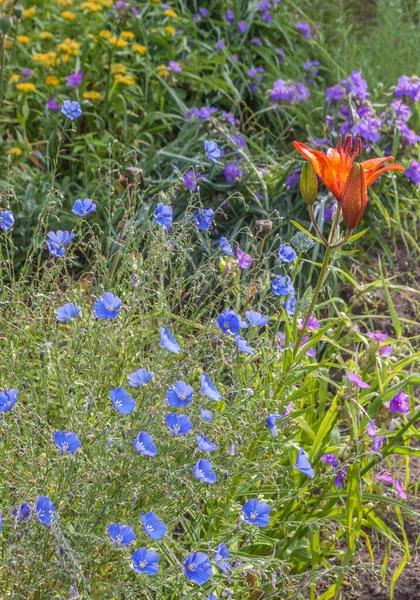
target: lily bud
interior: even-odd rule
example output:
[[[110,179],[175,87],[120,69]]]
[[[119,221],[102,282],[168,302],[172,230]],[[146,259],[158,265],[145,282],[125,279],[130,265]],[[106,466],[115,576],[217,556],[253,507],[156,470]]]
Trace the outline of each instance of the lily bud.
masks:
[[[300,188],[301,194],[304,200],[307,205],[312,205],[316,202],[317,198],[318,190],[318,181],[317,176],[314,169],[311,164],[308,162],[303,165],[300,178]]]
[[[364,169],[362,165],[358,163],[354,163],[347,180],[344,189],[341,202],[343,220],[347,229],[351,231],[358,225],[364,213],[368,200],[366,181]]]

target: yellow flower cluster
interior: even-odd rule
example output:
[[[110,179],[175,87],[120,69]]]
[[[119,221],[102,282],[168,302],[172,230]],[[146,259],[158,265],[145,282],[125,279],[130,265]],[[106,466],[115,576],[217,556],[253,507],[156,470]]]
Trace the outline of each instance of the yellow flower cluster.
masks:
[[[16,38],[19,43],[23,44],[27,44],[31,42],[31,38],[27,36],[23,35],[20,35]]]
[[[125,74],[127,70],[127,67],[124,65],[120,63],[112,63],[110,69],[111,74],[115,75],[116,74]]]
[[[170,8],[163,11],[163,13],[167,16],[171,18],[176,18],[177,16],[176,12],[172,9]]]
[[[108,30],[102,30],[99,32],[99,36],[105,39],[110,39],[112,37],[112,33]]]
[[[29,82],[27,83],[17,83],[16,88],[20,91],[27,93],[34,91],[35,91],[36,88],[34,84]]]
[[[121,33],[121,37],[124,39],[130,40],[134,39],[134,33],[130,31],[122,31]]]
[[[58,4],[62,7],[67,7],[72,5],[73,4],[73,0],[58,0]]]
[[[176,33],[176,29],[174,27],[170,26],[166,26],[165,28],[165,32],[169,33],[170,35],[174,35]]]
[[[24,19],[33,17],[36,13],[36,7],[31,7],[31,8],[24,10],[23,11],[22,15]]]
[[[46,31],[42,31],[38,33],[38,38],[42,40],[53,39],[54,39],[54,35],[50,32]]]
[[[97,91],[91,90],[93,91],[86,91],[83,93],[83,97],[84,99],[93,100],[99,100],[101,97],[101,93]]]
[[[165,64],[161,64],[156,68],[157,74],[161,77],[165,77],[167,73],[168,69],[168,68]]]
[[[73,40],[69,38],[67,38],[58,46],[58,50],[63,53],[76,56],[78,54],[79,46],[80,48],[80,43]]]
[[[141,55],[144,55],[147,51],[147,47],[143,45],[137,44],[133,44],[132,49],[137,53]]]
[[[91,1],[86,1],[88,2],[84,2],[80,5],[82,9],[86,9],[91,11],[92,12],[98,12],[102,10],[102,6],[101,5]]]
[[[9,83],[12,84],[19,80],[19,75],[17,74],[12,74],[10,78],[9,79]]]
[[[70,21],[74,20],[76,16],[73,12],[69,11],[63,11],[61,14],[62,17],[66,20]]]
[[[22,152],[22,150],[18,147],[12,147],[8,150],[8,154],[12,156],[19,156]]]
[[[54,65],[56,62],[56,53],[54,52],[48,52],[46,53],[35,53],[32,58],[35,62],[38,62],[43,66],[49,67]]]
[[[45,80],[46,85],[53,86],[57,86],[60,82],[60,81],[56,76],[50,75],[51,76],[47,76]]]
[[[109,38],[109,42],[119,48],[122,48],[126,46],[127,45],[125,41],[123,39],[114,37],[110,37],[112,38]]]
[[[115,77],[115,81],[124,85],[129,86],[133,86],[135,85],[135,81],[133,77],[131,75],[127,75],[117,74]]]

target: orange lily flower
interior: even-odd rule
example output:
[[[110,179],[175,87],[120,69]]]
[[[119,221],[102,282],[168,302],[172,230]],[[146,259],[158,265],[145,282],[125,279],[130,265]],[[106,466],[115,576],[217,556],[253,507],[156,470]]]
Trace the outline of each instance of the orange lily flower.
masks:
[[[359,137],[356,140],[353,153],[351,154],[353,145],[352,136],[348,134],[342,146],[342,140],[340,135],[336,148],[329,148],[326,155],[319,151],[311,149],[304,144],[296,141],[293,142],[294,147],[311,163],[316,173],[321,179],[326,186],[334,195],[339,202],[342,200],[344,189],[355,159],[362,153],[362,143]],[[366,185],[366,189],[370,187],[382,173],[393,170],[398,171],[404,171],[404,166],[395,163],[384,166],[381,166],[388,162],[394,160],[392,156],[367,160],[360,163],[363,169]]]

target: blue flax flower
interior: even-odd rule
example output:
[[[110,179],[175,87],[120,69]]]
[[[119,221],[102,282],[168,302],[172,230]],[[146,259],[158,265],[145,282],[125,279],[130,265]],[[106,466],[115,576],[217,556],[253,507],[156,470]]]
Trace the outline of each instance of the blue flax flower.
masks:
[[[290,297],[286,299],[283,305],[285,311],[288,316],[293,316],[295,311],[296,305],[296,297],[294,296],[290,296]]]
[[[281,277],[283,276],[277,276],[272,282],[271,286],[274,294],[282,297],[287,296],[291,294],[294,295],[295,291],[293,284],[289,276]]]
[[[297,256],[295,251],[294,250],[290,245],[286,244],[281,244],[279,248],[278,255],[280,262],[285,263],[289,263],[296,259]]]
[[[0,228],[6,231],[12,227],[15,221],[13,215],[12,211],[8,210],[7,210],[0,212]]]
[[[204,150],[206,153],[208,158],[213,162],[217,163],[217,159],[221,156],[221,152],[216,142],[210,140],[206,140],[204,143]]]
[[[107,531],[110,538],[117,546],[125,546],[129,545],[132,541],[136,539],[136,536],[131,527],[127,525],[114,523],[109,526]]]
[[[238,335],[236,337],[235,335],[235,340],[237,348],[242,352],[250,355],[254,355],[255,353],[253,349],[251,347],[243,338]]]
[[[146,432],[140,432],[134,441],[134,446],[137,452],[146,456],[152,457],[157,454],[157,448],[151,435]]]
[[[276,424],[276,420],[282,417],[280,416],[282,415],[273,414],[269,414],[266,419],[266,423],[268,427],[271,431],[273,436],[278,436],[278,430]]]
[[[207,375],[203,374],[201,376],[201,390],[202,394],[212,400],[217,401],[222,401],[222,396],[215,386],[212,383]]]
[[[295,464],[295,468],[309,477],[313,478],[315,474],[314,471],[309,462],[309,460],[304,450],[299,448],[298,456]]]
[[[222,543],[216,548],[214,556],[214,560],[216,564],[223,572],[227,573],[231,570],[230,559],[230,555],[227,548],[226,543]]]
[[[201,406],[199,407],[200,413],[200,415],[203,420],[207,422],[211,422],[213,418],[213,416],[210,410],[205,409]]]
[[[86,216],[97,209],[96,204],[89,198],[84,199],[78,199],[74,202],[72,210],[73,213],[79,216]]]
[[[81,116],[82,112],[82,111],[78,102],[76,101],[65,100],[62,107],[61,112],[68,118],[72,121]]]
[[[129,382],[132,387],[138,388],[150,382],[154,376],[154,372],[141,368],[134,372],[129,375]]]
[[[156,221],[159,225],[164,226],[168,226],[172,224],[173,213],[173,209],[169,206],[162,203],[159,203],[153,214]]]
[[[110,388],[110,395],[113,406],[117,411],[121,414],[127,415],[132,413],[136,405],[135,400],[131,397],[129,395],[127,391],[120,387]]]
[[[70,320],[74,319],[81,311],[81,307],[78,306],[72,303],[67,303],[56,310],[56,319],[61,322],[65,323]]]
[[[160,520],[158,516],[152,512],[141,513],[141,520],[144,531],[147,535],[156,540],[163,538],[166,533],[167,528],[164,522]]]
[[[223,253],[227,255],[233,256],[233,250],[227,238],[222,236],[219,241],[219,246]]]
[[[165,421],[166,425],[171,432],[175,435],[186,435],[192,428],[192,423],[187,415],[172,413],[166,414]]]
[[[160,343],[163,348],[173,353],[177,354],[181,354],[181,348],[174,338],[171,335],[166,327],[161,327],[160,332]]]
[[[157,553],[153,550],[149,550],[145,547],[143,547],[138,549],[133,553],[132,558],[133,566],[134,570],[140,573],[145,573],[150,576],[156,575],[158,571],[159,567],[159,557]]]
[[[204,452],[209,452],[214,451],[218,449],[218,446],[210,441],[205,435],[197,434],[196,437],[197,444],[199,449],[200,450]]]
[[[216,475],[214,471],[213,472],[213,467],[211,463],[206,459],[199,459],[193,469],[194,474],[196,478],[200,481],[205,483],[212,484],[216,482]]]
[[[12,513],[16,518],[18,521],[27,520],[30,516],[31,512],[31,508],[29,504],[25,503],[24,503],[17,509],[13,509]]]
[[[57,232],[52,232],[52,231],[47,234],[48,239],[46,242],[49,253],[54,256],[63,257],[65,250],[64,248],[76,235],[67,231],[58,230]]]
[[[36,503],[35,510],[36,516],[39,521],[44,525],[51,526],[56,512],[56,508],[52,502],[48,497],[44,496],[39,496]]]
[[[214,213],[213,209],[199,209],[195,217],[197,226],[199,230],[203,231],[207,231],[211,227],[212,223],[212,219],[215,213]]]
[[[217,323],[223,334],[238,334],[240,327],[240,320],[236,314],[228,309],[217,318]]]
[[[254,326],[258,326],[260,327],[264,326],[269,322],[270,318],[267,316],[263,316],[259,313],[254,311],[246,311],[246,316],[250,324]]]
[[[192,387],[184,382],[185,381],[180,380],[175,383],[172,387],[168,389],[166,393],[166,397],[167,401],[170,406],[187,406],[190,402],[193,396],[194,391]]]
[[[94,306],[94,312],[97,317],[103,319],[114,319],[118,314],[120,310],[121,306],[121,301],[119,297],[115,296],[110,292],[106,292],[99,298],[95,301]]]
[[[261,527],[268,525],[270,518],[270,508],[266,502],[262,501],[259,502],[257,498],[253,498],[246,502],[242,509],[244,515],[245,521],[249,524],[253,525],[257,525]]]
[[[212,571],[212,567],[209,559],[206,554],[201,552],[196,552],[198,553],[193,553],[188,556],[184,563],[184,571],[186,576],[193,581],[200,585],[204,584],[211,577]]]
[[[0,412],[6,412],[12,409],[12,408],[16,402],[19,392],[17,389],[12,389],[8,391],[4,390],[0,392]]]
[[[55,432],[53,437],[55,445],[59,448],[62,453],[73,453],[82,445],[76,434],[72,432],[62,431]]]

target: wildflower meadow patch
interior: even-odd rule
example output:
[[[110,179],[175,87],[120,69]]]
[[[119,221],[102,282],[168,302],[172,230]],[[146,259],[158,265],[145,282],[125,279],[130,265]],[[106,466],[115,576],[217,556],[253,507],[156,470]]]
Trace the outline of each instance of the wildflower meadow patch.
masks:
[[[406,18],[394,23],[409,41],[388,71],[375,66],[345,44],[345,13],[324,4],[269,1],[213,3],[47,0],[24,5],[4,0],[0,20],[0,130],[2,134],[0,198],[0,359],[0,598],[135,599],[365,599],[364,590],[377,583],[389,599],[397,599],[401,583],[416,561],[411,532],[420,516],[418,500],[419,349],[418,229],[420,73],[406,72],[417,35]],[[361,40],[368,25],[378,47],[387,22],[379,1],[374,22],[353,31]],[[337,23],[342,29],[343,42],[336,42]]]

